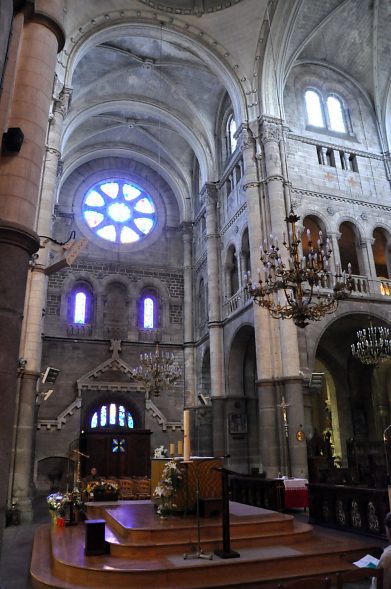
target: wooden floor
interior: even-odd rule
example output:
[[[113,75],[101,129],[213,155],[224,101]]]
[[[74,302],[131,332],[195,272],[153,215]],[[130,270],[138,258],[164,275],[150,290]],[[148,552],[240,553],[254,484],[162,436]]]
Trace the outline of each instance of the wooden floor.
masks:
[[[35,537],[31,565],[31,572],[34,588],[50,587],[65,589],[97,588],[118,589],[123,588],[146,589],[251,588],[255,587],[270,588],[276,586],[279,580],[329,574],[352,567],[351,563],[367,553],[379,554],[379,545],[376,540],[348,535],[344,536],[330,531],[315,532],[309,524],[298,522],[293,516],[230,502],[230,525],[231,549],[240,553],[238,558],[221,558],[213,553],[222,547],[222,526],[220,517],[200,518],[200,546],[198,542],[198,528],[195,516],[174,515],[160,521],[149,501],[116,503],[116,505],[88,504],[88,519],[104,518],[106,522],[106,541],[111,550],[105,556],[85,556],[85,523],[63,528],[47,525],[39,528]],[[202,553],[212,553],[213,559],[191,558],[201,546]]]

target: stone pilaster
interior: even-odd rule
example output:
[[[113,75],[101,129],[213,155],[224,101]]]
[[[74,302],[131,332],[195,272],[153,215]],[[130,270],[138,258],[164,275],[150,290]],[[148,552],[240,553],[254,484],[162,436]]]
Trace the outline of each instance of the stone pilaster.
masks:
[[[195,368],[193,330],[193,310],[194,306],[193,295],[193,279],[192,256],[193,229],[191,223],[185,223],[182,227],[182,234],[184,250],[183,265],[184,277],[184,308],[183,312],[184,320],[184,373],[185,395],[185,406],[193,406],[196,404],[195,377]]]

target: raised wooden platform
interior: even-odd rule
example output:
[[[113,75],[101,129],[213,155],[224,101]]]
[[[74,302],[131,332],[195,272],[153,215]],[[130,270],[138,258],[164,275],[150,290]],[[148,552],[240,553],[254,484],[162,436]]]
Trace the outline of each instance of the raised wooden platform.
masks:
[[[47,525],[38,529],[34,542],[31,569],[33,584],[35,588],[50,587],[64,589],[99,588],[170,589],[174,587],[183,589],[216,588],[273,587],[278,580],[305,576],[330,574],[352,567],[352,562],[367,553],[377,554],[379,547],[375,540],[351,536],[344,538],[332,531],[314,532],[312,526],[296,521],[293,516],[235,503],[230,504],[231,549],[240,552],[240,558],[222,559],[215,555],[212,560],[183,558],[185,554],[192,554],[198,547],[197,521],[194,516],[171,515],[167,520],[159,520],[150,501],[135,501],[115,504],[88,504],[88,515],[90,519],[102,518],[106,520],[106,539],[110,554],[99,556],[84,556],[85,526],[82,522],[76,526],[65,528]],[[222,529],[220,517],[201,518],[200,533],[202,551],[209,552],[222,548]]]

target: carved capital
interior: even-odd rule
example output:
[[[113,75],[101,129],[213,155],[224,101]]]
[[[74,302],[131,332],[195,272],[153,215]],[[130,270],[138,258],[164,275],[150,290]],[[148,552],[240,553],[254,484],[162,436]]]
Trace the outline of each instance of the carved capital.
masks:
[[[260,131],[260,136],[262,143],[266,143],[272,141],[279,143],[283,138],[283,129],[282,125],[277,123],[264,120],[261,124]]]
[[[201,202],[205,205],[214,205],[214,207],[217,203],[218,194],[217,189],[217,185],[214,183],[206,183],[203,187],[200,194],[200,198]]]
[[[72,88],[64,87],[60,93],[58,99],[55,99],[53,109],[54,114],[58,114],[64,117],[67,113],[69,109],[73,90]]]
[[[242,152],[247,149],[255,149],[255,140],[252,132],[250,128],[247,124],[242,124],[237,131],[235,135],[238,141],[240,151]]]

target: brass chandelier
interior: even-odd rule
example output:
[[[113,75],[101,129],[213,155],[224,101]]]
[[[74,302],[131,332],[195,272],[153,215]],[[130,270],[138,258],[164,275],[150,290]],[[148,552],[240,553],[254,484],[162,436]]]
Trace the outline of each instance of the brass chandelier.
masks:
[[[174,385],[181,377],[181,369],[176,363],[173,353],[165,352],[159,350],[159,345],[157,342],[155,352],[144,353],[140,354],[140,364],[137,368],[133,370],[133,376],[141,385],[145,390],[149,396],[159,396],[161,391],[166,389],[170,386]]]
[[[288,227],[288,242],[283,234],[283,244],[288,253],[287,265],[283,262],[277,239],[271,235],[269,240],[264,240],[260,258],[263,265],[263,271],[259,270],[258,283],[252,281],[250,273],[245,274],[246,289],[249,294],[259,306],[267,309],[273,318],[292,319],[296,326],[303,328],[309,325],[309,321],[318,321],[326,315],[332,313],[336,310],[339,300],[346,298],[352,289],[351,264],[348,265],[348,272],[341,273],[338,266],[334,279],[333,291],[324,296],[320,295],[320,287],[328,287],[331,277],[331,273],[329,269],[329,260],[332,252],[328,237],[324,243],[321,230],[316,244],[313,243],[309,229],[307,229],[308,245],[308,251],[305,255],[300,252],[301,238],[296,225],[300,218],[295,213],[291,205],[290,213],[285,220]],[[282,290],[286,299],[282,304],[275,299]]]
[[[373,327],[371,323],[370,327],[357,331],[357,342],[350,345],[353,357],[357,358],[362,364],[376,366],[385,360],[391,357],[391,347],[390,332],[388,328],[382,327]]]

